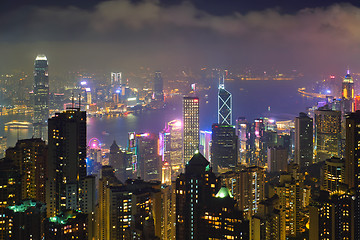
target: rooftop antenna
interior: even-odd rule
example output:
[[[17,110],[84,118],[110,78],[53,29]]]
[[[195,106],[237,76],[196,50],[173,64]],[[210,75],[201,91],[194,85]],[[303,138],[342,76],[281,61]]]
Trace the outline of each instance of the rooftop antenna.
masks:
[[[78,95],[79,99],[79,112],[81,109],[81,95],[80,94]]]
[[[348,65],[347,70],[347,74],[350,74],[350,70]]]
[[[224,89],[224,74],[221,75],[223,76],[219,78],[219,89]]]
[[[74,93],[72,91],[72,109],[74,109]]]

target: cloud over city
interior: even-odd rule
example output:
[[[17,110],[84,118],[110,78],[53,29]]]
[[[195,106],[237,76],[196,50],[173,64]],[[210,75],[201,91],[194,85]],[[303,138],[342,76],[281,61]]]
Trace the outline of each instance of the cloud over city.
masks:
[[[356,60],[360,53],[359,43],[360,39],[360,9],[350,4],[335,4],[325,8],[313,8],[303,9],[293,14],[284,13],[278,8],[242,13],[230,13],[226,15],[215,15],[196,7],[193,3],[186,1],[166,6],[154,0],[145,0],[134,3],[128,0],[102,1],[89,10],[71,6],[63,7],[45,7],[25,6],[8,12],[0,17],[0,49],[4,54],[8,54],[7,61],[2,58],[0,65],[13,67],[18,60],[20,52],[33,56],[33,49],[48,52],[61,63],[67,58],[66,53],[71,54],[74,60],[82,60],[85,66],[90,57],[93,65],[98,60],[103,63],[118,65],[125,64],[151,64],[160,66],[172,62],[176,64],[190,64],[207,65],[228,64],[251,65],[255,63],[266,64],[274,64],[286,67],[298,67],[312,70],[317,67],[324,70],[343,62],[356,68],[360,67]],[[308,65],[307,59],[311,58],[319,64]],[[61,65],[67,67],[71,59]]]

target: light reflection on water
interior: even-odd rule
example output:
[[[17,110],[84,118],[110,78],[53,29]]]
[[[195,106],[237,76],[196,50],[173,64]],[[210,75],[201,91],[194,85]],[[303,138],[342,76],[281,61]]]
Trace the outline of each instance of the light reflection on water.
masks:
[[[226,83],[226,86],[233,95],[233,122],[237,117],[244,116],[251,120],[266,114],[270,114],[279,120],[292,119],[301,111],[305,111],[305,107],[311,106],[317,101],[314,99],[307,99],[300,96],[297,91],[297,87],[303,87],[301,82],[293,81],[282,82],[280,81],[242,81],[239,83]],[[176,119],[182,119],[181,95],[169,102],[166,109],[151,111],[146,111],[140,114],[130,114],[125,117],[111,117],[105,116],[101,118],[96,117],[87,118],[87,140],[96,137],[108,148],[115,139],[121,147],[126,147],[128,132],[134,131],[139,133],[150,132],[157,133],[163,129],[166,122]],[[213,86],[210,91],[197,93],[200,98],[200,129],[205,130],[211,130],[211,126],[217,119],[217,87]],[[32,129],[14,129],[4,130],[4,124],[12,120],[27,121],[31,121],[30,116],[17,115],[0,116],[0,136],[8,136],[8,146],[14,146],[17,139],[32,138]],[[271,113],[267,112],[268,106],[271,106]],[[206,99],[204,95],[209,95]]]

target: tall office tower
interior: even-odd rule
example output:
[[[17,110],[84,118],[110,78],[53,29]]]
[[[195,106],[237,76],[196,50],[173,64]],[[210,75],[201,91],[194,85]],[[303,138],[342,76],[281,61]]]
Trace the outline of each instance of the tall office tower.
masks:
[[[37,138],[43,138],[47,136],[46,129],[47,123],[49,116],[49,90],[48,67],[48,63],[47,59],[45,55],[38,55],[35,60],[34,81],[34,89],[33,87],[34,95],[34,106],[33,104],[34,112],[33,122],[34,128],[34,136]]]
[[[182,137],[183,125],[181,121],[179,120],[173,120],[167,123],[167,128],[166,132],[170,133],[169,134],[166,149],[170,150],[169,151],[169,163],[171,167],[172,171],[172,175],[176,178],[178,174],[183,168],[183,142]]]
[[[170,162],[170,134],[167,130],[167,129],[162,130],[164,131],[159,132],[159,154],[161,157],[163,162],[166,161],[166,162]]]
[[[345,173],[345,163],[344,159],[337,158],[335,157],[330,158],[332,159],[327,159],[324,166],[323,173],[322,189],[328,191],[332,194],[337,193],[344,192],[345,188],[343,185]]]
[[[89,239],[94,239],[92,238],[96,236],[96,223],[95,218],[96,218],[95,214],[96,210],[95,205],[96,207],[96,176],[92,175],[88,175],[84,180],[83,187],[84,191],[83,196],[83,203],[82,212],[88,216],[87,218],[88,222],[87,224],[88,226],[88,233]]]
[[[103,166],[100,172],[100,177],[98,187],[98,201],[96,221],[97,225],[97,229],[96,233],[97,233],[96,239],[103,240],[111,239],[109,231],[108,226],[110,226],[109,220],[107,217],[109,213],[108,204],[107,200],[108,188],[111,186],[117,187],[123,185],[116,177],[113,168],[110,166]]]
[[[348,69],[347,73],[344,78],[342,84],[342,110],[343,114],[346,114],[354,111],[354,84],[353,79],[350,74],[350,72]]]
[[[126,167],[127,167],[125,163],[125,154],[116,143],[115,139],[110,147],[109,162],[110,166],[111,166],[114,168],[116,177],[120,180],[123,181],[124,181],[127,179],[126,174]]]
[[[267,150],[265,142],[265,127],[264,120],[262,119],[255,119],[251,127],[251,133],[250,140],[251,150],[250,165],[254,165],[264,167],[267,160],[266,156],[267,154]]]
[[[355,96],[354,105],[354,111],[356,111],[360,110],[360,96],[358,95],[359,96]]]
[[[86,168],[86,111],[80,111],[80,108],[72,108],[60,113],[56,113],[54,117],[49,120],[48,133],[48,160],[47,169],[48,179],[46,183],[46,193],[47,213],[48,217],[54,217],[66,209],[78,210],[82,210],[83,181],[87,175]]]
[[[120,87],[122,83],[122,73],[120,72],[111,72],[111,86],[116,87]]]
[[[290,174],[284,174],[280,175],[279,185],[275,187],[275,192],[279,197],[279,210],[284,211],[285,217],[282,221],[285,221],[285,231],[286,237],[298,237],[301,231],[301,216],[300,216],[302,208],[302,184],[301,180],[294,178],[294,174],[288,173]]]
[[[160,71],[156,71],[155,73],[154,80],[154,89],[155,99],[162,100],[164,100],[163,83],[163,79]]]
[[[162,178],[161,179],[161,183],[167,185],[171,185],[171,167],[169,163],[167,162],[163,162],[162,167],[162,175],[161,173]]]
[[[125,185],[108,185],[105,189],[106,194],[105,195],[104,216],[99,220],[104,222],[104,238],[101,235],[99,239],[161,239],[161,228],[162,208],[162,201],[161,186],[160,182],[145,182],[139,179],[135,180],[128,179],[125,183]]]
[[[185,173],[181,173],[176,180],[176,239],[181,240],[196,239],[200,239],[201,224],[202,208],[211,197],[214,197],[218,189],[218,181],[215,175],[209,166],[210,163],[199,153],[196,153],[191,159],[186,166]]]
[[[6,224],[7,219],[6,212],[7,207],[15,205],[21,198],[21,176],[19,170],[15,164],[9,159],[4,158],[0,160],[0,218],[0,239],[7,239],[8,235]]]
[[[199,98],[195,97],[184,97],[183,100],[183,153],[184,163],[187,164],[188,162],[199,148]]]
[[[315,162],[321,162],[332,157],[333,156],[338,157],[340,148],[341,138],[341,112],[323,109],[315,110],[315,145],[316,143],[315,150]]]
[[[234,171],[222,174],[221,176],[223,184],[229,189],[237,202],[239,209],[244,212],[246,219],[250,219],[258,210],[260,202],[265,199],[265,169],[261,168],[262,167],[253,166],[238,171]]]
[[[233,169],[237,166],[238,158],[238,141],[235,131],[235,127],[231,125],[213,124],[212,127],[212,140],[211,153],[212,165],[215,173],[221,173],[226,172]]]
[[[360,143],[360,111],[356,111],[356,112],[346,115],[346,138],[345,161],[345,177],[344,182],[348,185],[351,190],[351,188],[360,189],[360,182],[357,177],[360,176],[360,167],[359,169],[360,161],[360,149],[357,147]]]
[[[175,206],[173,195],[174,190],[170,182],[170,185],[162,185],[161,188],[161,239],[164,239],[175,240],[175,239],[173,235],[173,231],[175,220],[174,222],[175,215],[174,217],[175,213],[173,206],[174,204]]]
[[[356,228],[355,235],[357,240],[360,236],[360,180],[359,182],[360,174],[360,151],[359,147],[360,141],[360,111],[356,111],[355,113],[351,113],[346,116],[346,138],[345,161],[345,182],[349,187],[350,189],[354,189],[356,193],[355,210],[355,230]]]
[[[206,131],[200,130],[200,136],[199,151],[203,156],[211,162],[211,148],[212,132],[210,131]]]
[[[288,150],[283,147],[270,147],[269,146],[267,155],[268,163],[268,172],[280,172],[285,171],[287,170],[288,158]]]
[[[30,199],[38,201],[45,203],[45,184],[47,177],[46,171],[47,153],[47,146],[45,142],[39,138],[29,139],[19,140],[13,148],[8,148],[6,152],[6,158],[11,159],[20,171],[21,179],[21,200]]]
[[[228,91],[225,89],[224,82],[224,76],[222,76],[219,80],[218,101],[218,124],[231,125],[232,125],[232,94]]]
[[[132,196],[131,203],[132,201],[132,216],[131,235],[134,237],[131,239],[160,239],[161,235],[161,218],[163,218],[165,213],[161,211],[164,211],[163,205],[164,203],[161,194],[161,183],[157,181],[146,182],[142,180],[136,179],[137,180],[128,179],[125,183],[126,188],[131,192]]]
[[[249,146],[250,136],[249,137],[250,131],[249,124],[245,117],[238,117],[240,118],[236,119],[236,123],[235,127],[236,129],[236,133],[238,137],[239,141],[239,152],[240,164],[245,165],[249,164],[248,159]]]
[[[285,229],[285,221],[281,221],[284,217],[284,213],[278,209],[279,202],[279,198],[276,194],[274,196],[259,203],[259,210],[255,215],[251,217],[250,230],[250,238],[248,239],[255,240],[286,240]]]
[[[320,191],[319,196],[314,196],[312,202],[309,207],[309,214],[310,218],[309,225],[309,240],[319,240],[326,239],[330,240],[345,239],[358,239],[356,236],[356,228],[355,221],[356,217],[354,214],[354,208],[355,202],[353,196],[346,194],[335,194],[329,195],[329,192],[325,191]]]
[[[302,169],[305,167],[307,167],[313,163],[313,119],[309,117],[306,113],[301,112],[298,117],[295,118],[295,163],[299,164],[300,168]]]
[[[158,142],[159,140],[156,134],[150,133],[146,133],[142,134],[136,134],[137,144],[137,165],[138,177],[146,181],[152,180],[156,180],[161,181],[161,169],[162,165],[161,157],[158,153]]]

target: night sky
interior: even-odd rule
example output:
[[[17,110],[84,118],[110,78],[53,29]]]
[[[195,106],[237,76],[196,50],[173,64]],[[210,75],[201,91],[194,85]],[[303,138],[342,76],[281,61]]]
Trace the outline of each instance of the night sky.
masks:
[[[291,0],[267,1],[263,0],[245,1],[234,0],[154,1],[150,0],[140,1],[118,0],[111,1],[79,0],[48,1],[42,0],[3,0],[0,4],[0,73],[17,70],[31,71],[36,54],[41,53],[48,55],[51,72],[62,72],[82,67],[108,71],[115,70],[125,71],[134,69],[140,66],[147,66],[161,70],[177,66],[190,66],[196,68],[206,66],[212,66],[242,68],[251,67],[260,69],[275,68],[286,70],[297,69],[303,72],[320,74],[332,72],[340,72],[348,66],[356,71],[360,71],[359,57],[360,53],[360,1],[299,1]]]

